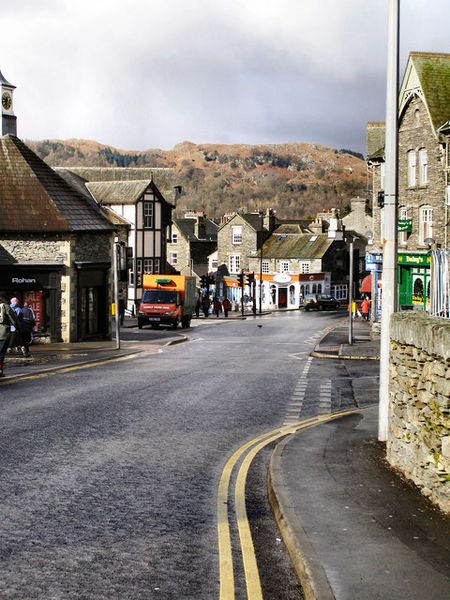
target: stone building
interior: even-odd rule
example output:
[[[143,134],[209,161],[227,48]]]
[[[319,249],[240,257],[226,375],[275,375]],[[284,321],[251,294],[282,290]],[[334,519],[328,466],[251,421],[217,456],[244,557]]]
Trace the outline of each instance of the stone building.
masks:
[[[110,274],[113,227],[94,200],[79,193],[15,136],[7,135],[0,138],[0,292],[8,298],[16,296],[22,301],[28,300],[36,312],[37,334],[47,340],[71,342],[94,338],[110,338],[111,279]]]
[[[226,220],[219,228],[217,233],[218,239],[217,243],[218,259],[218,266],[225,265],[230,275],[236,275],[242,271],[249,271],[249,256],[259,249],[271,232],[275,230],[279,223],[273,210],[268,209],[265,215],[257,213],[236,213]]]
[[[429,249],[432,244],[447,248],[449,228],[449,180],[450,102],[450,55],[412,52],[409,57],[399,94],[398,169],[398,251],[399,273],[399,306],[426,308],[429,296],[430,268]],[[369,123],[367,130],[367,165],[372,179],[374,232],[374,245],[382,249],[383,227],[383,210],[377,203],[378,192],[384,189],[384,123]]]
[[[79,186],[80,194],[83,189],[103,207],[107,207],[130,224],[127,245],[133,249],[133,269],[130,270],[127,293],[128,307],[132,312],[142,296],[142,274],[165,273],[172,270],[167,261],[167,242],[171,228],[173,204],[165,199],[171,196],[175,201],[182,188],[174,184],[175,171],[169,168],[134,168],[70,167],[70,169],[55,169],[73,186]]]
[[[171,237],[167,245],[167,261],[173,269],[185,275],[196,275],[198,278],[209,273],[209,263],[208,256],[217,250],[217,235],[218,225],[213,221],[205,216],[204,213],[191,212],[185,214],[184,218],[174,218],[172,224]]]

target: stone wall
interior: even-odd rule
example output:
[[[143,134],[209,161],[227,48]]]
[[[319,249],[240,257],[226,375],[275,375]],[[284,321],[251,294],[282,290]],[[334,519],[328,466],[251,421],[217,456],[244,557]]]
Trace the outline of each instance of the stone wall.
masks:
[[[403,312],[394,314],[391,321],[391,349],[389,419],[387,450],[387,460],[421,488],[422,492],[446,512],[450,512],[450,426],[449,409],[450,387],[450,320],[429,317],[426,313]]]

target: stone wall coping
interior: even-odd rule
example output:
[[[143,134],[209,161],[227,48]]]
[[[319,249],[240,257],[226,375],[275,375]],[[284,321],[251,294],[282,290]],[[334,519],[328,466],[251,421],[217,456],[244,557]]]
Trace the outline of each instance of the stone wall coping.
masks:
[[[417,347],[431,354],[443,357],[445,361],[450,359],[450,320],[436,317],[430,317],[427,313],[420,311],[415,312],[407,311],[392,314],[390,324],[390,339],[399,343]]]

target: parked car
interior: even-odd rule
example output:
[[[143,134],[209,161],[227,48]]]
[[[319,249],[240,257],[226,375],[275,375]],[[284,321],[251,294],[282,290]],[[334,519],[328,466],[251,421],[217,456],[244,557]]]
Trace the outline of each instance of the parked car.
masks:
[[[320,310],[320,311],[328,309],[331,310],[336,310],[340,307],[339,301],[330,295],[313,294],[305,297],[304,311],[315,310]]]

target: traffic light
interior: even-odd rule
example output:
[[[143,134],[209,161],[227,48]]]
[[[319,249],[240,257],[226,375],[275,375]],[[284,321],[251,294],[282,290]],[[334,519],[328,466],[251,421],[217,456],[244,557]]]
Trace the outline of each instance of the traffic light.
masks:
[[[118,244],[119,256],[119,263],[118,267],[119,275],[119,281],[128,281],[128,271],[133,269],[133,248],[125,246],[125,242],[121,242]]]
[[[207,286],[207,277],[206,275],[202,275],[200,279],[201,281],[201,288],[206,288]]]
[[[377,200],[378,206],[380,209],[384,207],[385,199],[385,195],[384,191],[379,191],[378,193]]]
[[[238,277],[239,287],[244,288],[244,273],[242,272],[238,274]]]
[[[214,285],[215,283],[215,279],[214,275],[208,275],[208,284],[210,285]]]
[[[246,283],[251,287],[255,279],[254,273],[247,273],[246,278]]]

